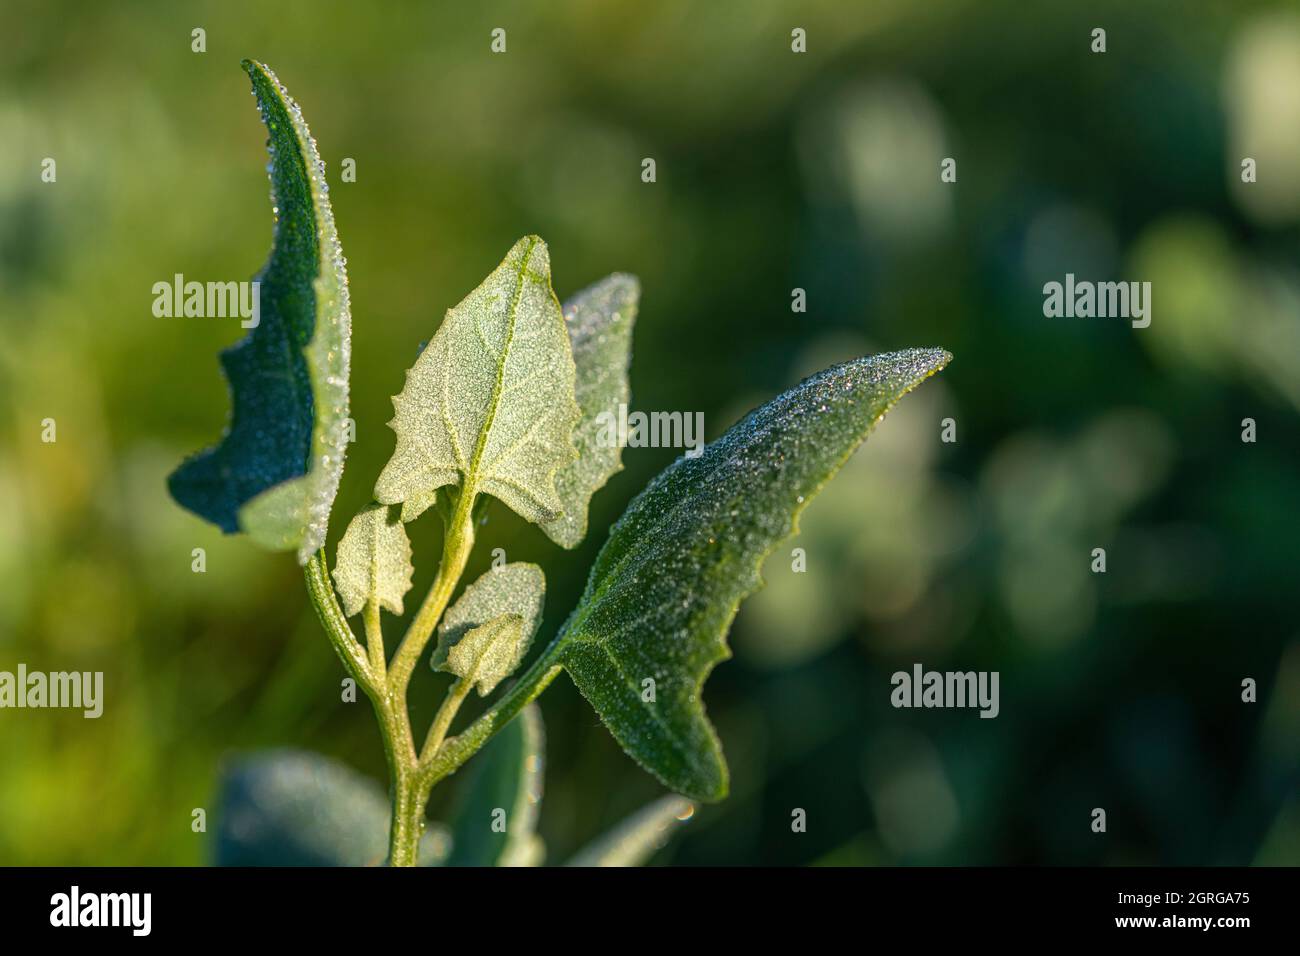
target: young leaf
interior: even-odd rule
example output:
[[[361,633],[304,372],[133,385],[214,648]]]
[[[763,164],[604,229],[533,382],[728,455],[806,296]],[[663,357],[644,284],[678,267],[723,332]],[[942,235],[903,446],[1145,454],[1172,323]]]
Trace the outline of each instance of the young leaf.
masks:
[[[223,768],[218,805],[214,852],[217,866],[378,866],[387,856],[390,813],[389,803],[380,785],[339,762],[311,752],[278,750],[247,756]],[[420,865],[438,865],[448,854],[450,840],[442,829],[430,826],[421,841]]]
[[[345,455],[350,351],[350,311],[345,263],[329,202],[324,166],[300,110],[272,72],[262,64],[244,60],[269,135],[270,173],[276,220],[272,253],[255,281],[260,282],[259,322],[247,336],[220,356],[231,390],[232,412],[229,427],[219,444],[189,458],[169,478],[169,490],[177,502],[231,534],[242,529],[261,545],[276,550],[297,550],[300,564],[322,546]]]
[[[522,660],[524,649],[524,619],[518,614],[505,614],[466,632],[454,642],[440,643],[432,659],[433,669],[449,672],[475,685],[480,696],[488,695],[501,680],[510,675]]]
[[[758,570],[764,558],[797,527],[797,515],[901,396],[948,363],[950,356],[939,349],[914,349],[845,363],[819,373],[750,414],[695,458],[680,457],[633,500],[596,559],[583,597],[546,656],[562,664],[626,752],[673,790],[700,800],[719,800],[728,792],[727,771],[716,734],[703,713],[701,686],[712,668],[730,655],[724,638],[741,600],[762,585]]]
[[[388,521],[389,506],[372,504],[354,516],[338,545],[336,564],[332,574],[347,617],[356,615],[371,601],[397,615],[403,614],[403,598],[412,585],[413,567],[411,561],[412,549],[404,527],[400,521]]]
[[[534,235],[518,241],[498,268],[447,316],[410,371],[402,392],[394,398],[395,417],[390,423],[397,436],[395,451],[376,482],[375,499],[388,504],[419,501],[410,517],[433,501],[430,492],[446,485],[459,485],[461,495],[491,494],[533,523],[552,520],[564,511],[555,486],[556,472],[575,457],[571,434],[580,414],[574,399],[574,362],[560,307],[551,288],[547,245]]]
[[[643,808],[579,851],[566,865],[581,867],[628,867],[641,865],[667,843],[676,828],[693,818],[695,806],[692,802],[676,795],[668,795]]]
[[[447,648],[459,640],[470,630],[506,614],[517,614],[523,621],[521,656],[525,653],[540,623],[544,601],[545,576],[537,564],[514,562],[490,569],[469,586],[444,615],[438,627],[439,640],[434,655],[434,665],[446,657]]]
[[[534,830],[543,790],[544,734],[540,711],[535,705],[528,705],[485,746],[472,764],[451,825],[452,848],[446,863],[450,866],[532,866],[541,863],[545,848]],[[494,825],[501,818],[497,811],[504,813],[504,832]]]
[[[629,401],[628,370],[631,358],[632,331],[639,300],[639,282],[633,275],[614,274],[579,292],[564,304],[563,311],[572,347],[576,371],[575,395],[582,416],[572,436],[579,455],[556,475],[556,488],[563,505],[563,515],[542,523],[541,528],[552,540],[566,548],[574,548],[587,533],[589,499],[622,467],[620,445],[599,441],[602,414],[617,416],[619,407]]]

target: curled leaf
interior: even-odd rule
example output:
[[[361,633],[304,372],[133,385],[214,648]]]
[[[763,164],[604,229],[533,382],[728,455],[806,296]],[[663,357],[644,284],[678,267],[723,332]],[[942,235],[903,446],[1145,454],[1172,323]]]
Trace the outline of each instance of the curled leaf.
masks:
[[[446,660],[449,650],[470,631],[504,615],[517,615],[523,624],[517,658],[509,670],[514,670],[522,660],[540,623],[545,593],[545,576],[538,566],[530,563],[514,562],[490,569],[468,587],[456,602],[448,609],[438,627],[438,642],[431,661],[436,670]]]
[[[513,673],[522,659],[524,643],[524,619],[516,614],[506,614],[471,629],[454,641],[438,645],[432,660],[434,669],[449,672],[475,685],[480,696],[488,695],[501,680]]]
[[[221,354],[221,364],[231,389],[232,411],[228,429],[218,444],[189,458],[169,477],[169,489],[175,501],[229,533],[244,530],[260,545],[276,550],[296,550],[301,564],[323,545],[347,447],[348,389],[351,327],[346,266],[329,202],[324,166],[300,110],[270,69],[259,63],[244,60],[269,137],[270,173],[276,220],[272,253],[256,280],[260,285],[258,324],[241,341]]]

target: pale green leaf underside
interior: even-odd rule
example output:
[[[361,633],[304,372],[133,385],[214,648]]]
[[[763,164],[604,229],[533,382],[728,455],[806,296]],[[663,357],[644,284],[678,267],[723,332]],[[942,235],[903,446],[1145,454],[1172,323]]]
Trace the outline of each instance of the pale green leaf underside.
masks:
[[[431,659],[434,669],[445,670],[450,651],[472,631],[506,615],[515,615],[521,620],[521,636],[507,673],[513,672],[525,656],[540,623],[545,596],[545,576],[537,565],[521,562],[514,562],[490,569],[468,587],[444,615],[438,627],[438,642]]]
[[[693,798],[716,801],[728,792],[727,772],[718,740],[703,711],[700,688],[711,669],[730,654],[724,638],[741,600],[760,586],[759,566],[776,545],[796,529],[796,516],[901,396],[948,363],[950,356],[939,349],[916,349],[846,362],[821,372],[753,412],[695,458],[681,457],[633,500],[595,561],[583,598],[547,655],[565,668],[625,750],[671,789]],[[654,680],[654,702],[643,701],[649,679]]]
[[[452,847],[447,866],[533,866],[541,863],[545,849],[535,830],[543,789],[545,740],[540,710],[532,703],[488,742],[472,761],[451,822]],[[494,811],[499,809],[505,812],[505,832],[493,830]]]
[[[432,501],[430,493],[446,485],[458,485],[464,494],[490,493],[532,523],[553,520],[564,511],[554,483],[557,471],[576,457],[571,434],[580,414],[574,399],[574,364],[561,310],[551,287],[549,256],[545,243],[535,236],[521,239],[483,283],[450,312],[409,373],[403,391],[394,398],[396,449],[376,483],[375,499],[392,505],[417,498],[424,508]]]
[[[617,416],[619,405],[629,403],[628,370],[631,358],[632,333],[639,300],[639,282],[634,276],[616,273],[584,289],[565,302],[563,310],[576,368],[575,396],[582,415],[572,437],[579,457],[560,469],[556,477],[556,488],[564,509],[560,516],[541,524],[542,529],[556,544],[572,549],[585,537],[588,523],[588,508],[591,496],[622,468],[620,445],[598,441],[601,430],[598,418],[603,413]]]
[[[412,585],[412,549],[403,524],[399,521],[389,521],[389,506],[372,504],[354,516],[338,545],[333,578],[347,616],[355,615],[372,602],[396,615],[403,614],[403,598]]]
[[[324,166],[299,108],[267,66],[244,60],[268,134],[273,205],[278,209],[271,255],[256,279],[260,282],[260,322],[244,339],[223,353],[220,360],[230,387],[232,410],[229,425],[220,443],[186,460],[169,479],[169,490],[179,503],[229,532],[245,531],[260,545],[276,550],[296,550],[301,564],[323,545],[345,457],[351,325],[346,267],[329,201]]]
[[[581,867],[625,867],[640,866],[667,843],[676,829],[692,818],[696,806],[690,801],[675,794],[661,798],[638,811],[579,851],[566,865]]]
[[[480,696],[486,696],[506,677],[514,671],[523,655],[524,635],[524,621],[518,614],[506,614],[465,632],[456,642],[438,646],[432,660],[433,668],[451,673],[475,685]]]

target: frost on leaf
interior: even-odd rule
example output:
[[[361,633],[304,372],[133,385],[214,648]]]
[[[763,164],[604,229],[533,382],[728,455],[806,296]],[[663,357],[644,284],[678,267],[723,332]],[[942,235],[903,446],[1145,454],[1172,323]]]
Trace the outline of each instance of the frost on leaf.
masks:
[[[582,600],[547,655],[562,664],[625,750],[670,788],[692,798],[716,801],[727,794],[727,771],[716,734],[704,714],[701,687],[712,667],[730,655],[724,638],[741,600],[760,586],[759,566],[776,545],[796,529],[797,514],[837,470],[889,408],[908,391],[943,367],[951,356],[939,349],[915,349],[847,362],[821,372],[754,411],[695,458],[682,457],[652,481],[629,506],[596,559]],[[655,681],[655,697],[649,701],[641,691],[647,678]]]
[[[523,656],[524,620],[519,614],[505,614],[487,623],[468,630],[453,642],[439,645],[432,660],[435,669],[449,672],[475,685],[480,696],[486,696],[505,678],[515,670]]]
[[[540,568],[533,564],[517,562],[489,570],[467,588],[462,595],[444,615],[438,629],[438,643],[432,658],[434,669],[442,669],[453,648],[473,630],[505,615],[517,616],[521,623],[521,632],[508,673],[512,673],[525,656],[540,622],[544,602],[545,578]]]
[[[333,577],[347,617],[355,615],[372,602],[396,615],[403,614],[403,598],[412,585],[412,549],[404,527],[400,521],[389,521],[387,506],[374,504],[361,511],[353,518],[339,543]]]
[[[260,284],[258,325],[242,340],[221,354],[221,365],[230,386],[232,410],[226,433],[218,444],[187,459],[169,478],[169,491],[178,503],[228,532],[245,531],[260,545],[276,550],[296,550],[302,564],[324,544],[329,516],[343,467],[349,410],[350,312],[346,267],[329,201],[324,166],[300,109],[267,66],[244,60],[268,135],[269,167],[276,218],[271,256],[256,279]]]
[[[390,504],[417,501],[417,507],[403,509],[408,520],[433,501],[432,491],[447,485],[459,485],[460,494],[490,493],[532,523],[555,520],[565,509],[556,489],[556,473],[576,457],[571,435],[580,414],[574,398],[574,364],[561,310],[551,287],[549,256],[545,242],[534,236],[521,239],[485,281],[451,311],[408,374],[403,391],[394,398],[396,449],[376,482],[375,499]]]
[[[576,546],[586,534],[590,499],[621,467],[621,445],[599,441],[601,414],[618,415],[619,406],[629,403],[628,370],[631,358],[632,331],[639,300],[639,282],[633,275],[614,274],[584,289],[564,303],[563,310],[576,368],[576,399],[582,416],[572,436],[579,456],[561,469],[556,478],[556,488],[563,505],[563,515],[542,524],[543,531],[555,542],[568,549]]]

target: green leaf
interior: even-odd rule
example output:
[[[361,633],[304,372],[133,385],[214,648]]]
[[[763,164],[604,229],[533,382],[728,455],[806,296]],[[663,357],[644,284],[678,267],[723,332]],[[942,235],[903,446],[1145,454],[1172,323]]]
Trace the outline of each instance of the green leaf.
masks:
[[[169,478],[169,490],[177,502],[230,533],[243,530],[261,545],[276,550],[297,550],[300,564],[323,545],[345,457],[350,351],[350,309],[345,263],[329,202],[324,166],[300,110],[272,72],[262,64],[244,60],[269,138],[272,200],[277,212],[271,256],[255,281],[260,281],[260,321],[243,340],[221,354],[221,364],[230,386],[233,413],[221,443],[186,460]]]
[[[544,734],[540,711],[535,705],[529,705],[497,734],[475,757],[458,800],[451,827],[452,848],[446,863],[450,866],[530,866],[539,864],[544,854],[543,844],[534,831],[542,794],[544,765]],[[504,812],[504,833],[492,825],[501,819]]]
[[[522,639],[516,666],[525,654],[540,623],[545,596],[545,577],[539,566],[530,563],[515,562],[491,568],[469,586],[444,615],[438,627],[438,642],[431,660],[435,669],[446,659],[449,648],[463,638],[468,632],[504,615],[518,615],[522,620]]]
[[[461,495],[491,494],[532,523],[554,520],[564,509],[555,487],[556,472],[576,457],[571,435],[580,414],[574,398],[574,365],[563,316],[551,288],[549,256],[545,242],[532,235],[518,241],[498,268],[448,315],[409,373],[403,391],[394,398],[395,417],[390,423],[397,436],[395,451],[376,482],[375,499],[392,505],[416,499],[419,508],[404,509],[410,518],[433,502],[430,492],[447,485],[459,485]]]
[[[676,829],[694,816],[695,806],[691,801],[677,795],[669,795],[649,804],[579,851],[566,865],[582,867],[623,867],[640,866],[667,843]]]
[[[579,456],[558,472],[555,485],[563,506],[563,515],[541,524],[543,531],[559,545],[572,549],[586,536],[590,498],[622,467],[620,445],[599,441],[602,414],[617,416],[620,405],[629,402],[628,368],[630,364],[633,325],[637,312],[640,290],[638,280],[632,275],[614,274],[582,290],[565,303],[563,309],[576,367],[575,396],[582,415],[572,437]]]
[[[522,659],[525,646],[523,617],[516,614],[506,614],[466,632],[457,640],[446,644],[440,643],[432,659],[434,669],[449,672],[475,685],[480,696],[486,696],[506,677],[513,673]]]
[[[417,518],[430,507],[435,506],[439,501],[437,489],[417,493],[403,502],[401,509],[401,521],[410,522]],[[444,519],[444,528],[451,517],[449,512]],[[445,503],[446,496],[442,499]]]
[[[347,617],[356,615],[371,601],[397,615],[403,614],[403,598],[412,585],[413,567],[411,561],[412,549],[404,527],[400,521],[389,521],[388,506],[373,503],[354,516],[338,545],[333,577]]]
[[[741,600],[762,585],[758,569],[766,556],[797,528],[797,515],[900,397],[949,362],[948,353],[935,349],[915,349],[847,362],[824,371],[754,411],[695,458],[680,457],[633,500],[595,561],[583,598],[546,656],[563,665],[626,752],[673,790],[699,800],[721,800],[729,787],[719,740],[704,713],[700,690],[710,670],[730,655],[724,638]]]
[[[217,866],[378,866],[385,861],[388,850],[390,805],[380,785],[339,762],[311,752],[278,750],[255,754],[230,763],[223,768],[217,810],[214,855]],[[421,840],[420,865],[437,865],[447,856],[450,841],[444,829],[429,826]]]

